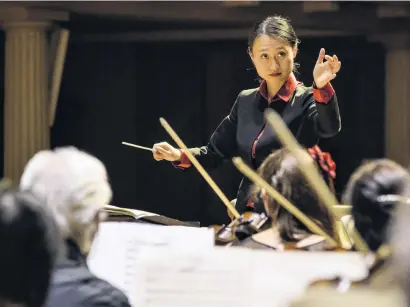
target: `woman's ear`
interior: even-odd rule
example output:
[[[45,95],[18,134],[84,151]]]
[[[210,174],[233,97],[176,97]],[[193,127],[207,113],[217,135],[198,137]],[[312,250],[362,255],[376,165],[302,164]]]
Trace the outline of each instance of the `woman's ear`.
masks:
[[[268,216],[270,216],[271,213],[268,205],[268,197],[265,189],[262,188],[260,192],[260,198],[262,201],[263,202],[265,211]]]
[[[266,200],[267,196],[267,195],[266,191],[263,187],[260,192],[260,195],[261,199]]]
[[[298,51],[297,47],[293,48],[293,58],[296,58]]]
[[[247,52],[252,62],[254,62],[253,59],[253,55],[252,51],[250,47],[248,47]]]

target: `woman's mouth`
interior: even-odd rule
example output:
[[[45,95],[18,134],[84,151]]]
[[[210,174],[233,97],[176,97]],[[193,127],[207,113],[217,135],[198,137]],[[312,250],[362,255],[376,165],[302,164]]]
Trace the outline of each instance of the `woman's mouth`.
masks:
[[[272,73],[270,74],[269,75],[269,76],[274,77],[278,77],[282,74],[280,73]]]

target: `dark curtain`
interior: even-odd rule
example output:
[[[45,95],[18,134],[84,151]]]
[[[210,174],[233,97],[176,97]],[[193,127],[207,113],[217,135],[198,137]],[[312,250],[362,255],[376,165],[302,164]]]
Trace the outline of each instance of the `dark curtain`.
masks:
[[[5,81],[4,77],[5,65],[5,33],[2,31],[0,31],[0,118],[3,119],[4,117],[4,87]],[[3,176],[4,172],[4,139],[2,136],[0,139],[0,159],[1,163],[0,168],[0,173],[1,177]],[[0,135],[3,136],[4,134],[4,122],[3,120],[0,126]]]
[[[121,140],[150,147],[156,142],[163,141],[174,143],[159,123],[159,117],[164,117],[189,147],[204,145],[218,124],[229,112],[238,94],[242,89],[256,87],[256,74],[246,53],[246,44],[242,42],[217,42],[191,43],[115,43],[93,43],[70,44],[68,51],[55,124],[52,133],[52,146],[74,145],[96,155],[106,164],[114,192],[113,205],[150,211],[183,220],[198,220],[204,225],[227,222],[226,208],[195,169],[184,171],[177,170],[170,163],[154,161],[150,152],[123,146]],[[328,38],[324,39],[303,39],[297,59],[301,65],[299,77],[305,84],[312,84],[312,72],[320,47],[325,47],[331,54],[336,53],[342,62],[342,69],[333,84],[339,98],[343,124],[342,132],[335,138],[322,141],[320,145],[331,153],[338,166],[336,188],[341,192],[350,174],[364,158],[379,157],[383,155],[384,71],[384,52],[380,45],[366,43],[365,39]],[[222,167],[209,173],[230,199],[235,197],[240,175],[228,160]]]
[[[364,38],[341,38],[315,39],[306,39],[302,41],[298,58],[301,64],[300,77],[306,84],[311,84],[313,80],[312,72],[321,47],[325,48],[328,55],[336,54],[342,63],[342,67],[336,78],[332,83],[338,97],[342,121],[342,130],[335,138],[321,140],[319,145],[325,150],[330,152],[337,165],[336,190],[339,197],[353,170],[359,166],[364,159],[380,158],[384,156],[384,130],[385,94],[385,54],[382,44],[368,43]]]

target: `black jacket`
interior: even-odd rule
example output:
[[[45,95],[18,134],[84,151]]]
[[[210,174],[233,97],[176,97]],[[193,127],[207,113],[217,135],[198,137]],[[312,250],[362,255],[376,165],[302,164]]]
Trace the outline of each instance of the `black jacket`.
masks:
[[[87,267],[85,259],[76,244],[71,241],[66,241],[67,252],[66,256],[60,260],[53,274],[52,282],[49,291],[48,297],[44,306],[45,307],[99,307],[103,306],[108,307],[131,307],[127,297],[121,291],[105,281],[100,279],[91,273]]]
[[[299,84],[288,101],[278,100],[268,103],[257,88],[242,91],[238,96],[230,113],[219,125],[212,135],[207,146],[189,149],[206,169],[211,169],[216,167],[225,160],[239,155],[249,166],[256,170],[264,160],[274,150],[282,147],[270,125],[265,125],[264,111],[269,107],[277,111],[302,146],[311,147],[317,144],[320,138],[332,137],[341,130],[341,122],[336,93],[327,104],[316,102],[313,95],[313,89]],[[236,208],[240,213],[244,211],[248,197],[248,193],[251,183],[245,176],[241,182],[237,195]],[[256,144],[255,158],[252,157],[252,147],[255,140],[264,128],[264,132]],[[255,209],[259,213],[264,211],[263,206],[258,205]]]

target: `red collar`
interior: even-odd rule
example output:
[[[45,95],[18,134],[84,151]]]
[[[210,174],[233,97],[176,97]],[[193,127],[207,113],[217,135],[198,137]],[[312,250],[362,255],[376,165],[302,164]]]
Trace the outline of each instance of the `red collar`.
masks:
[[[268,94],[267,85],[265,80],[262,81],[259,88],[259,91],[264,98],[270,103],[274,100],[278,98],[279,98],[287,102],[289,101],[292,95],[295,91],[298,85],[303,83],[296,80],[296,78],[293,73],[291,73],[288,78],[288,79],[280,89],[276,95],[270,99],[268,99]]]

